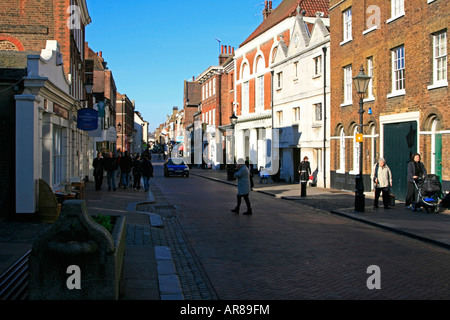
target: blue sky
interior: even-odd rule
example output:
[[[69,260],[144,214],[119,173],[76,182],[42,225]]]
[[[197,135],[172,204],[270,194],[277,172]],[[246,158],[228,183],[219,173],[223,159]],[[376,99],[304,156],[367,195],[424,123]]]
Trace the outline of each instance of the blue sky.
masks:
[[[262,21],[263,0],[178,0],[174,1],[134,0],[87,0],[88,9],[93,22],[86,28],[86,40],[95,52],[102,51],[109,68],[113,73],[118,91],[136,101],[136,108],[150,124],[151,132],[165,120],[166,115],[171,113],[174,105],[182,109],[183,93],[183,82],[197,76],[209,67],[218,64],[219,44],[216,38],[221,40],[221,44],[237,48],[254,30]],[[277,0],[272,2],[274,9],[282,0]]]

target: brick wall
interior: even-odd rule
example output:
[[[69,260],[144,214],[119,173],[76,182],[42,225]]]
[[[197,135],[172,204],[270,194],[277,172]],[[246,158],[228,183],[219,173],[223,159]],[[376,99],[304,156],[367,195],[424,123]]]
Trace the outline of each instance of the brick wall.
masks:
[[[436,116],[440,119],[441,130],[450,130],[449,118],[450,114],[448,86],[431,90],[427,88],[433,83],[433,33],[447,29],[450,19],[450,2],[443,0],[437,0],[428,4],[426,0],[404,0],[405,12],[404,16],[389,22],[391,15],[391,0],[374,0],[369,3],[379,8],[380,25],[378,29],[363,34],[375,11],[368,11],[368,3],[365,7],[363,2],[331,0],[330,4],[331,44],[331,132],[336,138],[338,126],[344,126],[346,136],[351,136],[354,123],[359,123],[358,105],[359,99],[353,86],[353,104],[348,106],[340,106],[343,102],[344,65],[352,64],[352,77],[357,75],[362,64],[367,75],[367,58],[373,57],[374,65],[374,78],[373,82],[375,101],[365,103],[364,125],[375,125],[376,134],[380,135],[380,117],[411,112],[420,112],[418,127],[419,131],[430,131],[429,118]],[[406,94],[395,97],[388,97],[392,90],[392,59],[391,50],[403,44],[405,51],[405,86]],[[378,157],[381,151],[380,146],[383,142],[378,139],[375,148],[376,153],[372,154],[369,141],[364,139],[364,174],[370,174],[371,169],[370,164],[373,159]],[[430,136],[419,134],[419,151],[428,170],[431,166],[431,157]],[[352,9],[352,40],[343,44],[343,11],[348,8]],[[443,179],[450,181],[450,160],[448,146],[445,142],[449,140],[448,133],[443,135],[442,151],[443,157]],[[331,154],[331,171],[336,170],[339,165],[339,140],[332,143]],[[351,168],[352,146],[347,144],[346,168]],[[373,114],[368,116],[367,110],[371,107]],[[368,126],[364,128],[364,133],[368,134]]]

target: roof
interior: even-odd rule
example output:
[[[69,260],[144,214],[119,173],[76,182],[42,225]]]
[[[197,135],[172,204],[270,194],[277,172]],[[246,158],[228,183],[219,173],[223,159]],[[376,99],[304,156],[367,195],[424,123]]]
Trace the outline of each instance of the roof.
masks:
[[[302,11],[306,11],[305,17],[314,17],[317,12],[324,12],[324,17],[328,17],[329,0],[284,0],[270,14],[255,30],[240,46],[241,47],[253,40],[284,20],[297,14],[297,8],[300,4]]]

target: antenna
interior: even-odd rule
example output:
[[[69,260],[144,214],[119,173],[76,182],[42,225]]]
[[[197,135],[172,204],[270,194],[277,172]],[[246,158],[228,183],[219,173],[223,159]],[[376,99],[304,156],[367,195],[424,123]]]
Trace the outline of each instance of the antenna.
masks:
[[[221,52],[221,40],[217,38],[215,38],[216,42],[217,40],[219,44],[219,55]]]

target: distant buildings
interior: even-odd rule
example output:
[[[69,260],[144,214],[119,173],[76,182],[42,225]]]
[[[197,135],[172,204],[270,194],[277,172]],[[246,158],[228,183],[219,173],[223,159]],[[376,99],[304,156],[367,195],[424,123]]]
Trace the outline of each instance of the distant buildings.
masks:
[[[363,66],[364,72],[372,78],[364,99],[363,130],[363,178],[366,190],[372,190],[370,175],[378,157],[385,157],[394,177],[393,191],[398,199],[403,200],[406,194],[406,166],[412,153],[420,152],[428,172],[441,176],[444,190],[450,190],[449,136],[450,128],[447,121],[450,115],[448,85],[448,26],[450,13],[449,2],[442,0],[377,0],[367,4],[346,0],[284,0],[274,9],[271,1],[265,1],[262,23],[246,38],[236,51],[222,47],[219,64],[203,70],[198,77],[184,83],[184,113],[182,125],[188,132],[191,160],[195,164],[203,163],[217,169],[240,158],[248,158],[254,169],[265,168],[276,178],[293,183],[298,181],[297,167],[304,156],[308,156],[314,173],[313,183],[318,186],[349,190],[355,190],[355,179],[359,171],[360,144],[355,137],[359,127],[359,98],[355,92],[353,80]],[[162,143],[174,140],[170,129],[174,120],[170,118],[157,133]],[[233,126],[229,120],[232,114],[237,115],[237,123]]]

